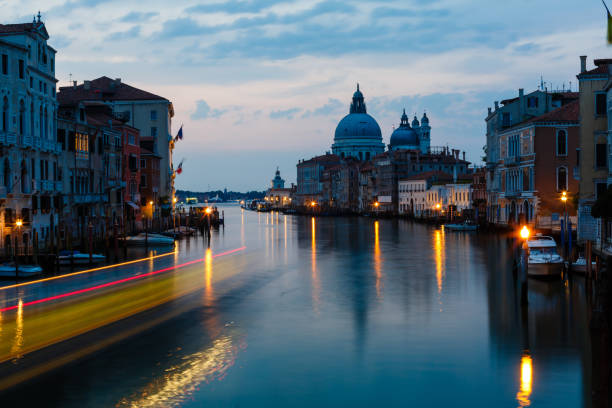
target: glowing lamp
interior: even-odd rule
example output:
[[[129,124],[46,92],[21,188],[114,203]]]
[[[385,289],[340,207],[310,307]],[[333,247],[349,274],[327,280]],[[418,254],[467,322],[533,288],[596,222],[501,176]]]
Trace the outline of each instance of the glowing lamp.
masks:
[[[380,203],[379,202],[375,202],[374,205],[375,207],[379,207]]]
[[[526,226],[522,226],[524,227],[520,230],[520,234],[521,238],[525,239],[525,240],[529,238],[530,234],[530,231],[528,227]]]
[[[438,202],[435,207],[437,208],[435,209],[440,209],[441,207],[441,206]]]
[[[205,211],[207,214],[211,214],[212,213],[212,209],[209,207],[207,207]]]
[[[310,203],[311,207],[314,207],[318,204],[314,201],[313,201]]]
[[[23,224],[22,220],[21,219],[17,219],[19,220],[16,220],[16,225],[17,227],[21,227]]]
[[[149,205],[153,206],[151,205],[153,205],[153,201],[149,201]]]
[[[565,191],[562,192],[561,200],[565,203],[567,200],[567,192]]]

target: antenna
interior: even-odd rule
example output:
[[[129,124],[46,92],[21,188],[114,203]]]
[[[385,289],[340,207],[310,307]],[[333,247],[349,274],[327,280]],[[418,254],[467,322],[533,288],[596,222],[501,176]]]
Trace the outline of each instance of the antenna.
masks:
[[[72,83],[72,73],[69,73],[69,85],[73,84]]]

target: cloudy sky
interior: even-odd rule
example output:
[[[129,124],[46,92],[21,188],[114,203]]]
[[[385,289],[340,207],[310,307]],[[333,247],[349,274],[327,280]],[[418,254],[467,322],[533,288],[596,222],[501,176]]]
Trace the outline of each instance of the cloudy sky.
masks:
[[[169,98],[175,106],[174,131],[183,123],[185,138],[175,149],[175,161],[185,158],[183,174],[177,177],[177,187],[198,190],[221,188],[240,190],[267,188],[277,165],[287,182],[295,182],[295,162],[330,150],[336,124],[348,111],[351,95],[359,81],[370,113],[379,122],[386,143],[404,108],[410,113],[427,111],[431,121],[432,145],[447,145],[467,151],[468,159],[479,164],[484,142],[484,115],[494,101],[516,95],[522,86],[526,92],[537,89],[541,75],[551,88],[575,87],[580,55],[588,55],[590,67],[594,57],[611,57],[605,43],[605,13],[600,0],[512,0],[503,2],[486,0],[353,0],[349,1],[293,0],[161,1],[155,0],[0,0],[0,23],[28,22],[39,9],[51,35],[50,44],[58,50],[56,68],[60,85],[66,85],[70,78],[80,81],[106,75]]]

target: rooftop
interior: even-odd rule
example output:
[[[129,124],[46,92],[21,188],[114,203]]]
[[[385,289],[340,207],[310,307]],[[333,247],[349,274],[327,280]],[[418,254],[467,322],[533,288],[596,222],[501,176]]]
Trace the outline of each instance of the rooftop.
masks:
[[[121,79],[114,79],[104,76],[76,86],[60,87],[57,97],[60,104],[65,105],[71,105],[86,100],[106,100],[110,101],[133,100],[160,100],[167,101],[167,99],[149,92],[136,88],[122,82]]]

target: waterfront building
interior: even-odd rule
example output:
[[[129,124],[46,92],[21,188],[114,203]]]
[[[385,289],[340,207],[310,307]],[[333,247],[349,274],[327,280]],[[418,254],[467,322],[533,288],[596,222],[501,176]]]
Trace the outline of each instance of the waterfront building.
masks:
[[[58,146],[55,139],[57,101],[56,96],[55,60],[56,51],[48,43],[49,35],[39,15],[32,23],[16,24],[0,24],[0,181],[0,245],[7,257],[18,240],[20,249],[26,245],[31,248],[34,243],[40,248],[53,243],[55,228],[62,205],[61,172],[61,163]]]
[[[333,211],[342,212],[358,212],[360,207],[359,192],[359,170],[362,163],[358,160],[352,157],[346,157],[340,164],[329,167],[324,170],[322,179],[323,181],[323,200]]]
[[[374,118],[367,113],[366,105],[364,99],[364,97],[357,84],[357,89],[353,96],[348,115],[343,118],[339,123],[335,131],[334,143],[332,145],[332,153],[342,158],[349,157],[353,157],[360,160],[369,160],[376,155],[384,152],[385,147],[382,141],[382,135],[380,127]]]
[[[340,164],[341,160],[340,156],[328,152],[324,155],[314,157],[308,160],[302,160],[297,163],[297,178],[296,205],[308,205],[313,202],[320,204],[323,198],[323,173],[328,168]]]
[[[478,168],[475,168],[472,174],[472,184],[471,188],[472,194],[472,206],[475,212],[475,218],[479,220],[482,219],[486,219],[488,198],[486,181],[487,169],[486,167],[482,167]]]
[[[85,246],[91,228],[94,238],[102,238],[111,231],[111,226],[115,224],[123,225],[123,193],[125,184],[122,179],[122,122],[114,117],[110,108],[104,105],[64,99],[61,92],[57,94],[59,100],[57,139],[61,147],[62,166],[60,170],[63,189],[63,209],[60,215],[60,231],[64,246],[69,248],[76,244]]]
[[[72,100],[88,102],[103,102],[112,106],[114,114],[125,119],[127,125],[139,130],[141,140],[153,141],[151,151],[160,157],[159,182],[157,189],[157,194],[165,202],[168,210],[174,193],[173,186],[174,170],[172,166],[172,152],[174,145],[171,133],[171,121],[174,114],[173,105],[168,99],[134,87],[122,82],[120,78],[112,79],[105,76],[89,81],[85,81],[81,84],[74,83],[73,86],[61,87],[60,92],[65,100]]]
[[[424,155],[430,152],[430,135],[431,129],[428,116],[424,113],[420,124],[415,114],[411,127],[405,108],[401,118],[399,127],[394,130],[390,138],[389,150],[396,150],[403,149],[420,150]]]
[[[595,242],[600,242],[601,234],[601,227],[600,222],[591,216],[591,208],[597,198],[605,192],[609,183],[610,172],[609,131],[607,97],[606,89],[611,77],[610,72],[612,65],[612,59],[594,59],[595,68],[587,70],[587,56],[580,56],[580,72],[577,76],[579,84],[580,145],[577,154],[578,165],[579,189],[578,218],[578,241],[591,240]]]
[[[577,163],[576,151],[579,137],[579,101],[574,100],[554,110],[499,132],[500,144],[500,161],[496,164],[502,181],[496,203],[500,211],[494,222],[502,224],[513,224],[522,222],[533,223],[539,227],[549,227],[558,221],[564,213],[564,206],[560,199],[562,191],[577,191],[578,184],[572,173]]]
[[[153,140],[141,140],[140,165],[140,181],[139,188],[141,201],[138,203],[143,207],[147,206],[149,202],[153,201],[154,203],[158,202],[159,196],[159,185],[161,158],[158,154],[154,153],[152,149],[154,142]]]
[[[289,207],[292,203],[292,196],[295,190],[293,182],[291,188],[285,188],[285,180],[281,178],[280,171],[277,166],[277,169],[275,173],[275,177],[271,181],[271,187],[267,191],[265,197],[265,201],[269,202],[273,208],[282,208]]]
[[[489,108],[485,119],[486,125],[486,145],[485,150],[487,197],[487,217],[490,222],[497,222],[503,217],[500,206],[501,191],[503,180],[499,165],[502,158],[500,154],[500,134],[506,130],[528,120],[544,114],[576,99],[578,94],[566,90],[554,91],[548,91],[542,84],[539,90],[526,94],[522,88],[518,90],[518,96],[516,97],[494,102],[494,109]]]
[[[426,203],[425,197],[428,186],[428,181],[420,176],[413,176],[412,178],[402,179],[399,180],[398,190],[399,194],[399,215],[411,215],[416,217],[420,217],[424,214]]]

